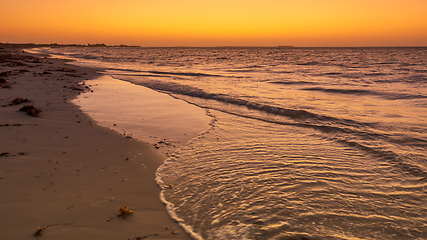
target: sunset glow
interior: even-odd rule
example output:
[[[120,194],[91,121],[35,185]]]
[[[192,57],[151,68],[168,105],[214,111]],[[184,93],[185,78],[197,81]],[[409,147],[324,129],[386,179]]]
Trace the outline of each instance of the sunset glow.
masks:
[[[313,0],[297,1],[269,0],[264,1],[254,0],[203,1],[187,0],[159,0],[155,1],[137,0],[126,0],[118,1],[106,0],[85,1],[41,0],[37,1],[18,0],[14,1],[2,1],[2,22],[0,26],[0,42],[41,43],[92,43],[123,44],[147,46],[216,46],[229,45],[252,46],[275,46],[279,45],[310,46],[427,46],[427,0],[413,0],[403,1],[391,0],[387,1],[383,0],[340,1],[336,0],[318,1]]]

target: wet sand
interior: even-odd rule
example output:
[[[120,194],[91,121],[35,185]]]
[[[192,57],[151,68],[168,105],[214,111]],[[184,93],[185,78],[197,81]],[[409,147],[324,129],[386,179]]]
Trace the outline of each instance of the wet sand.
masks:
[[[148,88],[125,81],[115,79],[107,75],[91,80],[85,82],[93,91],[82,93],[75,99],[71,101],[77,105],[100,125],[112,129],[125,136],[139,139],[143,141],[151,144],[157,149],[168,156],[183,146],[190,140],[209,128],[209,126],[213,119],[207,115],[206,110],[175,98],[165,93],[158,92]]]
[[[111,129],[101,127],[78,107],[70,102],[80,94],[91,89],[82,81],[99,77],[95,70],[71,65],[62,60],[27,54],[20,49],[4,49],[0,50],[0,72],[2,80],[0,88],[0,210],[0,239],[74,239],[190,239],[187,235],[169,216],[159,198],[160,189],[155,182],[155,172],[167,156],[151,144],[127,137]],[[41,110],[37,118],[19,110],[25,105],[32,105]],[[119,209],[127,206],[134,212],[125,218],[119,217]],[[17,97],[31,101],[13,105],[13,100]]]

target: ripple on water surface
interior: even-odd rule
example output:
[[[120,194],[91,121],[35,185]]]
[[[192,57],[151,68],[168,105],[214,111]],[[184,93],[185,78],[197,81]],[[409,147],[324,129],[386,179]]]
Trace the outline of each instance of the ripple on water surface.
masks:
[[[279,126],[264,122],[215,112],[218,121],[211,129],[192,141],[167,162],[158,172],[164,186],[171,186],[163,191],[164,199],[173,205],[173,210],[178,218],[185,221],[185,226],[192,226],[191,230],[205,239],[422,239],[427,238],[427,225],[424,217],[427,213],[425,188],[427,184],[421,177],[408,174],[397,166],[362,151],[334,141],[316,130],[289,126]]]

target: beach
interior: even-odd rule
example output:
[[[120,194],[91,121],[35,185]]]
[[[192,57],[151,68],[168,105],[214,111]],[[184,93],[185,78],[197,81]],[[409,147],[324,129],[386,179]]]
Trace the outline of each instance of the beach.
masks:
[[[122,239],[189,239],[188,235],[169,216],[159,198],[160,189],[154,180],[156,169],[166,160],[166,155],[157,149],[153,145],[100,126],[76,105],[69,102],[80,94],[91,90],[83,81],[101,77],[96,69],[85,68],[67,64],[66,60],[49,58],[48,56],[29,54],[18,48],[2,48],[0,52],[0,76],[3,80],[0,90],[0,211],[0,239],[7,239]],[[25,105],[32,105],[41,112],[33,111],[33,116],[19,110]],[[122,210],[120,218],[120,209],[125,210],[127,206],[132,213]]]
[[[426,239],[425,206],[426,169],[425,164],[426,135],[425,48],[177,48],[99,47],[34,48],[32,51],[75,60],[74,64],[104,70],[104,78],[85,82],[93,90],[94,94],[80,94],[75,101],[102,125],[133,138],[139,135],[162,153],[168,144],[182,142],[157,170],[156,181],[162,187],[161,200],[167,204],[167,211],[193,239],[328,239],[332,240],[369,239]],[[161,92],[200,107],[214,120],[207,129],[187,142],[175,138],[189,135],[184,131],[172,138],[168,136],[151,138],[152,123],[176,129],[180,124],[175,116],[160,124],[156,119],[150,123],[148,116],[126,117],[129,122],[102,116],[124,116],[134,112],[154,112],[158,106],[137,106],[158,97],[135,98]],[[157,113],[182,113],[181,107],[172,107]],[[110,101],[109,93],[119,96],[119,100]],[[144,94],[133,94],[138,88],[145,89]],[[159,102],[173,103],[170,97]],[[144,86],[157,91],[148,91]],[[115,115],[111,109],[118,109]]]
[[[426,239],[426,187],[427,171],[425,162],[427,145],[426,110],[427,103],[426,48],[155,48],[108,46],[86,46],[52,47],[40,46],[29,49],[16,49],[11,56],[4,48],[1,53],[0,124],[1,137],[0,152],[1,226],[0,239],[127,239],[157,239],[190,238],[203,240],[234,239],[325,239],[335,240],[366,239],[401,240]],[[35,105],[27,108],[30,114],[19,111],[24,105]]]

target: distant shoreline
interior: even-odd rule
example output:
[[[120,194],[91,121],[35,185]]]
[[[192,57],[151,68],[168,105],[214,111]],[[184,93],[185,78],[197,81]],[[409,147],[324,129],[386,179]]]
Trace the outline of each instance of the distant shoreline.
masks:
[[[108,45],[103,43],[89,44],[63,44],[53,43],[47,44],[25,43],[0,43],[0,47],[32,48],[45,47],[49,47],[53,48],[60,47],[88,47],[93,48],[91,47],[99,48],[97,47],[117,48],[121,47],[128,48],[145,48],[149,49],[154,48],[211,48],[222,49],[245,48],[264,48],[287,49],[317,49],[321,48],[330,49],[341,49],[345,48],[352,49],[362,49],[367,48],[365,49],[376,48],[427,48],[427,46],[366,46],[362,47],[348,46],[344,47],[340,46],[334,47],[307,47],[289,46],[283,45],[285,46],[208,46],[204,47],[184,46],[156,46],[151,47],[132,45],[127,45],[123,44],[117,45]]]
[[[24,43],[0,43],[0,47],[8,47],[27,48],[46,47],[54,47],[52,48],[59,47],[140,47],[142,46],[138,46],[122,45],[124,44],[118,45],[107,45],[102,43],[98,44],[59,44],[55,43],[47,44]]]

